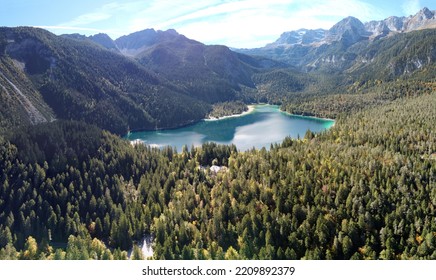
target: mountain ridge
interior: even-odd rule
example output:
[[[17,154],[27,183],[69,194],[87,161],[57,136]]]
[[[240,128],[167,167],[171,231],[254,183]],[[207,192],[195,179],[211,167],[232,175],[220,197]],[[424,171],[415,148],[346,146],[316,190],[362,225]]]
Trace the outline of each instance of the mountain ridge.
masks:
[[[147,29],[122,36],[112,42],[117,47],[117,52],[135,60],[145,67],[171,82],[176,83],[188,91],[191,97],[212,103],[229,101],[241,98],[243,87],[251,91],[255,86],[251,77],[254,73],[267,69],[285,66],[281,63],[265,58],[255,58],[235,52],[226,46],[220,45],[206,45],[183,35],[172,29],[164,31],[152,29]],[[98,44],[92,37],[86,37],[81,40],[91,40]],[[204,92],[209,92],[206,97]],[[106,49],[105,45],[99,44]]]
[[[0,28],[0,97],[3,104],[8,104],[0,109],[1,127],[11,127],[61,119],[84,121],[118,134],[124,134],[130,130],[175,128],[198,121],[205,117],[215,103],[232,101],[281,103],[325,92],[346,91],[351,85],[372,83],[376,81],[391,81],[403,77],[408,77],[419,71],[423,71],[436,62],[436,29],[420,30],[434,23],[435,13],[426,8],[405,20],[394,16],[382,21],[363,24],[358,18],[348,17],[337,23],[329,31],[304,29],[283,34],[276,42],[263,48],[248,51],[234,50],[222,45],[209,45],[190,39],[174,30],[163,31],[148,29],[123,36],[114,41],[106,34],[87,36],[75,34],[57,36],[45,30],[30,27],[10,28]],[[409,30],[413,28],[419,29],[409,32],[391,32],[391,28]]]
[[[276,47],[282,45],[294,45],[292,44],[306,45],[327,43],[331,43],[333,41],[339,41],[341,35],[345,32],[347,28],[354,28],[363,35],[368,35],[368,38],[378,38],[387,36],[393,33],[398,33],[409,32],[421,29],[436,27],[436,10],[432,11],[427,8],[422,8],[417,14],[406,17],[402,17],[392,16],[382,20],[363,23],[358,19],[354,17],[347,17],[342,20],[329,29],[301,29],[285,32],[274,42],[266,45],[264,48]],[[291,37],[294,42],[286,40],[286,37]],[[309,33],[313,36],[308,36]]]
[[[179,34],[175,30],[163,31],[148,30],[123,37],[117,41],[120,51],[113,40],[105,34],[99,34],[88,37],[78,34],[57,36],[43,29],[29,27],[9,28],[0,28],[0,72],[6,76],[0,76],[0,99],[11,105],[0,109],[0,115],[5,116],[1,125],[7,127],[47,122],[53,119],[69,119],[87,122],[121,135],[130,130],[147,130],[179,127],[193,123],[207,117],[213,103],[244,99],[245,90],[255,91],[252,75],[265,68],[270,68],[281,64],[265,59],[258,59],[234,52],[224,46],[208,46]],[[20,98],[10,100],[11,93]],[[22,77],[21,82],[15,81],[16,77]],[[42,112],[35,108],[43,108]],[[11,114],[10,109],[16,112]]]
[[[328,30],[318,29],[314,30],[302,29],[296,31],[284,32],[275,42],[268,44],[264,47],[252,49],[236,49],[234,50],[249,55],[262,56],[286,63],[299,69],[306,72],[315,71],[329,71],[342,72],[353,68],[353,66],[365,60],[359,55],[363,48],[371,48],[371,45],[380,40],[392,38],[397,35],[402,35],[426,29],[433,30],[436,26],[436,11],[431,11],[426,7],[416,14],[408,17],[397,17],[393,16],[381,21],[372,21],[364,24],[356,18],[352,17],[347,17],[336,24]]]
[[[57,36],[43,29],[38,29],[30,28],[1,28],[0,32],[5,38],[4,51],[1,55],[2,61],[0,69],[6,69],[8,61],[18,61],[23,67],[19,69],[15,67],[16,75],[22,76],[22,81],[29,79],[28,83],[17,84],[21,91],[29,87],[28,96],[33,92],[37,92],[45,106],[53,110],[57,118],[78,120],[90,123],[118,134],[124,134],[129,129],[152,129],[163,127],[174,127],[187,124],[200,119],[208,112],[208,106],[188,96],[185,90],[169,82],[132,60],[119,53],[108,50],[82,38],[74,39],[63,36]],[[7,85],[7,81],[3,79],[1,89]],[[16,105],[14,110],[20,111],[22,106]],[[30,124],[28,119],[18,124]],[[2,91],[2,97],[8,95]],[[161,109],[165,102],[165,111]],[[12,81],[13,77],[7,77]]]

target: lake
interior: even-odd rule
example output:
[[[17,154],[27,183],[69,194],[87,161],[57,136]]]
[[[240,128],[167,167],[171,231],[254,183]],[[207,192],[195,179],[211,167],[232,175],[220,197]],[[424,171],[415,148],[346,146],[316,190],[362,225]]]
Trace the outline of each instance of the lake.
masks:
[[[132,141],[137,140],[149,145],[157,147],[170,146],[176,147],[177,151],[181,151],[183,146],[187,145],[189,149],[191,145],[200,146],[206,142],[215,142],[221,144],[235,144],[239,151],[245,151],[254,147],[259,149],[263,147],[269,149],[271,143],[281,143],[285,137],[289,136],[293,138],[303,137],[308,129],[314,132],[320,132],[329,128],[335,124],[333,120],[322,119],[310,117],[305,117],[293,115],[280,111],[278,106],[270,105],[255,105],[253,111],[247,114],[215,120],[204,120],[192,125],[176,129],[151,131],[132,132],[126,138]]]

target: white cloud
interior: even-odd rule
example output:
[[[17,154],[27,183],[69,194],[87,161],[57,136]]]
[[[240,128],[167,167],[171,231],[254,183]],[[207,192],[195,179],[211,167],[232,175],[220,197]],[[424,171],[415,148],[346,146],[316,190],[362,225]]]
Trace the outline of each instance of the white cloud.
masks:
[[[129,2],[113,2],[105,4],[101,8],[96,10],[96,11],[80,15],[70,21],[59,24],[59,26],[68,26],[72,27],[79,26],[90,25],[116,17],[119,14],[125,14],[135,15],[139,9],[144,7],[144,1],[131,1]]]
[[[402,6],[403,12],[407,15],[412,15],[416,14],[421,8],[421,5],[420,0],[405,0]]]
[[[103,5],[102,10],[107,11],[118,12],[122,11],[126,12],[130,12],[134,11],[143,5],[144,2],[139,1],[136,1],[132,2],[125,2],[121,3],[117,2],[113,2]]]
[[[97,22],[101,21],[106,20],[112,17],[112,15],[108,13],[100,12],[97,12],[93,13],[89,13],[81,15],[70,21],[62,24],[60,25],[73,26],[79,26],[88,25]]]
[[[243,0],[227,2],[204,9],[197,10],[179,17],[175,17],[165,22],[167,28],[173,27],[183,34],[197,40],[208,43],[218,43],[236,47],[260,47],[275,40],[282,32],[304,28],[329,28],[341,19],[351,15],[355,16],[363,21],[367,21],[377,17],[382,18],[382,13],[373,6],[358,0],[344,0],[328,1],[324,0],[306,1],[290,1],[280,0],[266,1]]]
[[[107,3],[100,8],[93,12],[80,15],[66,22],[64,22],[54,26],[35,26],[38,27],[44,28],[56,33],[65,33],[80,32],[88,35],[98,33],[105,33],[115,38],[126,34],[125,29],[121,25],[125,24],[125,20],[117,21],[116,19],[118,14],[127,14],[134,15],[140,8],[144,6],[144,1],[131,1],[129,2],[121,2],[123,3],[115,2]],[[107,20],[112,20],[112,23],[108,23]],[[114,26],[114,24],[120,24],[120,26]],[[102,26],[104,28],[97,28]]]
[[[55,26],[32,26],[36,28],[41,28],[46,29],[50,31],[55,32],[60,31],[64,33],[86,32],[97,33],[107,33],[107,30],[103,30],[99,29],[82,27],[70,26],[62,26],[59,25]]]
[[[217,0],[201,1],[170,0],[169,0],[154,0],[147,2],[147,6],[139,10],[131,17],[130,24],[128,24],[128,29],[137,31],[142,29],[149,28],[165,29],[172,28],[172,23],[176,23],[177,19],[183,17],[219,4],[221,1]]]
[[[382,19],[382,12],[372,5],[360,0],[268,0],[217,0],[197,1],[175,0],[158,0],[140,1],[111,2],[92,12],[80,16],[59,26],[82,27],[110,30],[109,35],[114,37],[123,35],[148,28],[153,28],[163,30],[173,28],[190,38],[209,44],[214,43],[223,44],[234,47],[260,47],[278,38],[282,32],[304,28],[329,28],[343,18],[352,15],[364,21],[375,19]]]
[[[241,11],[226,15],[212,22],[210,21],[193,22],[183,25],[178,28],[179,32],[194,39],[204,42],[222,44],[234,47],[240,47],[261,46],[271,42],[273,36],[274,40],[281,33],[284,26],[288,25],[289,19],[282,17],[272,17],[266,13],[262,14],[255,10],[241,10]]]

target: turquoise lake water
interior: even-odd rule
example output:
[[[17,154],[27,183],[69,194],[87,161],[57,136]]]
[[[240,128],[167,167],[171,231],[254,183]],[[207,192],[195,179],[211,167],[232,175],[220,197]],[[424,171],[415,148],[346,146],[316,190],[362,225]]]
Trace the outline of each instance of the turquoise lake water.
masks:
[[[177,151],[181,151],[183,146],[187,145],[189,149],[191,145],[198,146],[206,142],[215,142],[221,144],[235,144],[239,151],[245,151],[254,147],[259,149],[263,147],[269,149],[271,143],[281,143],[285,137],[289,136],[293,138],[303,137],[308,129],[314,132],[319,132],[329,128],[335,124],[333,120],[320,119],[316,118],[291,115],[280,111],[278,106],[270,105],[256,105],[253,111],[248,114],[216,120],[204,120],[192,125],[176,129],[152,131],[143,131],[130,133],[126,138],[131,141],[136,140],[142,141],[146,144],[157,147],[170,146],[176,147]]]

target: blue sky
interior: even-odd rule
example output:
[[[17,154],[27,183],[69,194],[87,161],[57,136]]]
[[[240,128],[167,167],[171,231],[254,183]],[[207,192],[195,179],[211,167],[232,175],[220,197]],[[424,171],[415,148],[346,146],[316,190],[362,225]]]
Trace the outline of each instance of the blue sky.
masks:
[[[161,30],[174,29],[190,38],[209,44],[222,44],[234,47],[259,47],[276,40],[282,32],[305,28],[329,28],[344,17],[354,16],[365,22],[372,20],[381,20],[392,15],[399,16],[408,16],[417,12],[424,7],[436,11],[436,1],[432,0],[248,0],[204,0],[200,1],[180,0],[74,0],[0,0],[0,26],[36,26],[45,28],[56,34],[77,33],[89,35],[99,33],[106,33],[114,39],[130,33],[148,28],[152,28]]]

